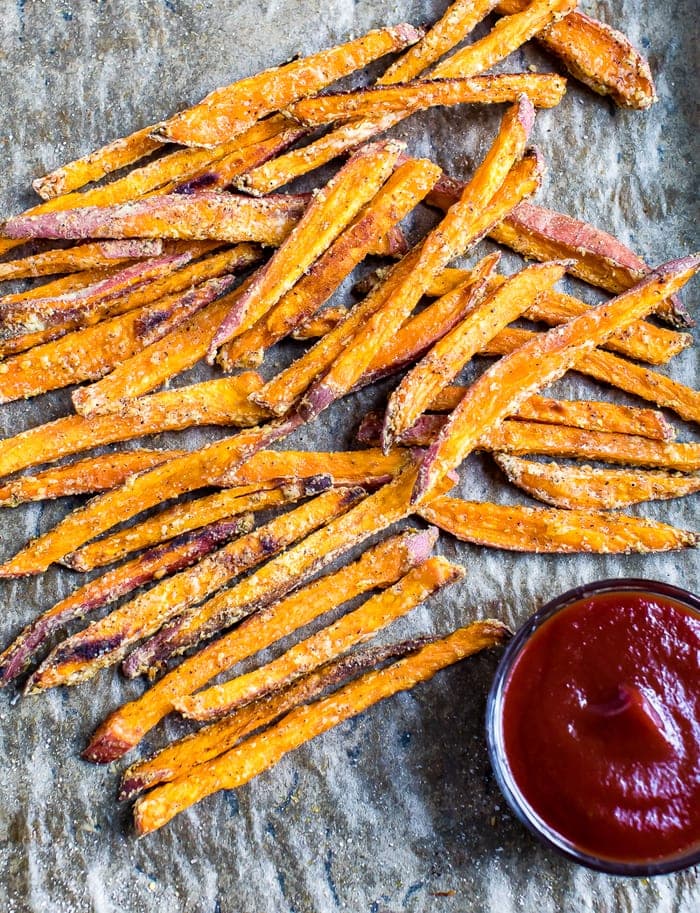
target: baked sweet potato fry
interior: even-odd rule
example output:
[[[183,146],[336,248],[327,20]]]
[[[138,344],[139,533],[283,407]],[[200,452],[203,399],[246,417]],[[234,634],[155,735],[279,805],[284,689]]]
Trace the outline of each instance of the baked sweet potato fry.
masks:
[[[264,350],[289,334],[300,321],[307,319],[323,305],[346,276],[370,252],[378,240],[411,211],[425,196],[440,174],[440,168],[427,160],[408,160],[397,169],[353,221],[317,260],[306,273],[256,325],[224,346],[219,353],[219,362],[226,371],[243,363],[248,365],[261,360]]]
[[[498,20],[491,31],[484,37],[456,52],[432,69],[431,76],[440,78],[449,77],[469,77],[489,69],[510,54],[552,22],[565,16],[576,6],[576,0],[532,0],[523,10]]]
[[[137,744],[149,730],[174,709],[173,701],[197,690],[219,674],[346,601],[374,589],[391,585],[413,567],[427,559],[436,541],[435,530],[402,532],[369,549],[356,561],[331,574],[326,575],[246,619],[234,630],[206,646],[194,656],[188,658],[152,685],[144,694],[112,713],[97,729],[84,753],[87,759],[104,763],[119,757]]]
[[[365,494],[361,489],[335,489],[327,492],[238,539],[199,562],[195,566],[161,582],[152,588],[58,645],[26,683],[29,693],[62,684],[74,684],[92,677],[103,667],[117,663],[135,642],[154,633],[170,618],[187,607],[205,598],[241,573],[280,551],[347,509]]]
[[[325,335],[332,330],[343,320],[347,317],[348,309],[342,305],[337,306],[329,306],[308,318],[292,330],[290,334],[293,339],[300,341],[305,341],[311,339],[317,339]]]
[[[599,94],[611,96],[618,105],[644,110],[657,100],[652,75],[647,61],[622,33],[578,10],[574,10],[564,18],[547,26],[535,36],[537,41],[558,58],[574,77]],[[496,8],[499,13],[512,14],[525,8],[527,0],[500,0]]]
[[[158,239],[141,240],[140,239],[95,242],[79,245],[70,248],[50,250],[27,256],[17,260],[0,262],[0,280],[31,278],[40,276],[79,272],[85,270],[109,268],[127,263],[132,260],[160,256],[163,252],[163,242]]]
[[[81,618],[149,583],[194,564],[232,537],[249,532],[253,525],[253,516],[249,514],[232,519],[221,520],[153,549],[91,581],[76,590],[30,623],[0,656],[0,687],[3,687],[27,669],[32,659],[54,632],[74,619]]]
[[[390,175],[404,146],[393,140],[363,146],[313,198],[299,222],[266,265],[258,272],[252,284],[238,300],[218,329],[210,348],[210,358],[222,344],[252,326],[270,310],[329,246],[377,192]]]
[[[137,833],[143,835],[161,827],[178,813],[219,789],[238,787],[275,764],[288,752],[368,708],[372,704],[430,678],[439,670],[480,650],[498,645],[507,639],[509,631],[500,621],[487,620],[474,623],[424,647],[414,654],[398,661],[381,670],[365,674],[332,694],[313,703],[293,710],[278,723],[213,760],[195,768],[191,775],[159,787],[137,801],[134,812]]]
[[[532,497],[558,508],[584,510],[610,510],[652,500],[662,500],[680,497],[700,491],[700,475],[684,475],[675,473],[620,469],[597,468],[586,466],[536,462],[504,454],[494,454],[495,461],[511,483],[520,488]]]
[[[464,541],[493,548],[540,553],[567,553],[586,552],[603,554],[663,551],[697,546],[700,542],[700,535],[648,519],[601,511],[548,509],[465,501],[456,498],[438,497],[418,509],[425,519]]]
[[[464,576],[464,569],[440,557],[432,557],[410,571],[393,586],[381,593],[369,598],[364,604],[293,647],[276,659],[252,671],[193,695],[178,698],[174,702],[176,709],[185,716],[199,720],[209,720],[220,717],[240,706],[262,698],[291,684],[299,677],[316,669],[325,662],[332,660],[356,645],[366,642],[379,630],[406,614],[438,590]]]
[[[194,767],[222,754],[255,730],[271,724],[293,708],[319,697],[327,690],[393,659],[401,658],[420,649],[435,638],[421,636],[409,640],[383,646],[358,649],[326,664],[298,680],[291,686],[265,700],[249,704],[232,714],[168,745],[154,755],[136,762],[129,767],[122,776],[118,798],[122,801],[134,798],[139,794],[161,783],[185,776]]]
[[[402,435],[431,404],[441,389],[451,382],[475,353],[482,349],[486,341],[520,316],[529,303],[544,289],[556,283],[565,273],[566,264],[553,261],[546,265],[529,266],[512,276],[490,294],[485,294],[486,275],[481,287],[481,295],[473,300],[473,305],[458,325],[446,333],[404,377],[392,393],[388,401],[382,436],[382,447],[386,453]]]
[[[481,375],[453,413],[438,439],[430,448],[419,469],[418,479],[412,498],[414,504],[428,497],[432,486],[447,473],[460,464],[480,439],[531,395],[560,377],[613,332],[632,320],[646,316],[658,303],[677,291],[695,274],[700,266],[700,254],[667,263],[651,274],[632,290],[530,341],[511,354],[502,358]]]

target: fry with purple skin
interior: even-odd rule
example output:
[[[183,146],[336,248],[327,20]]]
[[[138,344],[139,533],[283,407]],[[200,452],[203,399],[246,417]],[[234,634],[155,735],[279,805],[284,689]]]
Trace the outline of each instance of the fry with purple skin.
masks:
[[[667,263],[630,291],[601,306],[533,339],[489,368],[471,387],[428,452],[420,467],[416,486],[412,494],[412,504],[425,501],[434,485],[447,473],[456,468],[476,446],[480,438],[495,428],[502,419],[516,411],[524,400],[561,376],[616,330],[633,320],[646,316],[658,303],[684,286],[700,267],[700,254]]]
[[[193,533],[185,534],[170,542],[148,551],[129,562],[80,587],[29,624],[11,644],[0,654],[0,688],[6,685],[27,669],[32,659],[54,632],[71,621],[85,616],[142,586],[196,563],[229,539],[250,531],[253,525],[252,513],[232,519],[221,520]]]
[[[105,763],[120,757],[137,744],[149,730],[174,709],[173,701],[201,688],[217,675],[350,599],[374,589],[389,586],[415,566],[428,559],[436,540],[436,531],[431,529],[424,531],[408,530],[381,542],[366,551],[358,560],[297,590],[280,601],[253,614],[234,630],[213,642],[169,672],[139,697],[115,711],[98,727],[83,755],[89,760]]]
[[[123,240],[95,242],[76,246],[66,249],[50,250],[27,256],[17,260],[0,263],[0,280],[7,280],[76,272],[92,269],[103,269],[128,263],[130,260],[162,256],[164,243],[158,239],[149,240]]]

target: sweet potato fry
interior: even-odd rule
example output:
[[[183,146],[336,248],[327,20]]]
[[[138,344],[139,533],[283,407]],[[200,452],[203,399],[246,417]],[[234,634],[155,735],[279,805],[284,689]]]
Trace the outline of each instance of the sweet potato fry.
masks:
[[[174,709],[173,701],[206,685],[212,678],[353,597],[392,584],[416,565],[427,559],[435,543],[435,530],[407,531],[392,537],[367,550],[358,560],[294,592],[280,601],[252,615],[232,632],[213,642],[169,672],[138,698],[115,711],[98,728],[83,755],[90,760],[104,763],[119,757],[137,744],[149,730]]]
[[[393,659],[401,658],[420,649],[436,638],[421,636],[409,640],[383,646],[358,649],[326,664],[298,680],[293,685],[267,699],[249,704],[232,714],[168,745],[154,755],[134,763],[123,773],[118,798],[122,801],[134,798],[145,790],[188,774],[194,767],[222,754],[255,730],[271,724],[292,709],[319,697],[327,690]]]
[[[514,51],[548,25],[567,15],[576,5],[576,0],[532,0],[523,10],[500,19],[485,37],[458,51],[433,68],[431,76],[440,78],[449,77],[469,77],[489,69]]]
[[[535,36],[537,41],[557,56],[571,74],[594,91],[602,95],[610,95],[619,106],[645,109],[657,100],[651,72],[647,61],[622,33],[576,10],[562,19],[547,26]],[[505,14],[513,14],[525,8],[527,0],[500,0],[496,7],[498,12]]]
[[[54,632],[74,619],[81,618],[117,600],[135,589],[196,563],[230,538],[250,531],[253,525],[253,516],[249,514],[232,519],[220,520],[192,533],[187,534],[147,552],[79,588],[29,624],[0,656],[0,688],[6,685],[28,668],[32,659]]]
[[[302,97],[315,94],[324,87],[392,51],[399,50],[419,40],[423,33],[406,22],[393,27],[371,31],[357,39],[275,68],[269,69],[216,90],[195,106],[179,113],[155,128],[152,134],[156,139],[190,146],[213,146],[229,140],[269,113],[280,110]]]
[[[320,257],[307,272],[257,324],[222,348],[219,355],[219,362],[227,371],[243,362],[249,364],[261,360],[264,350],[286,336],[301,320],[309,318],[330,296],[340,283],[371,250],[381,236],[385,234],[423,199],[440,174],[440,168],[427,160],[410,160],[398,168],[354,220]]]
[[[131,475],[157,465],[185,452],[176,450],[147,450],[141,449],[106,454],[48,469],[35,475],[19,477],[0,486],[0,507],[14,507],[24,503],[103,491],[120,485]]]
[[[163,252],[163,242],[158,239],[142,240],[129,240],[103,241],[74,246],[70,248],[50,250],[27,256],[17,260],[0,263],[0,280],[31,278],[46,275],[73,273],[90,269],[103,269],[126,263],[134,259],[160,256]]]
[[[84,546],[64,559],[62,563],[75,570],[86,571],[115,562],[134,551],[149,547],[186,532],[203,527],[212,522],[244,512],[254,512],[288,504],[324,490],[330,486],[331,480],[328,475],[320,475],[302,480],[281,484],[277,482],[261,482],[246,486],[239,486],[198,499],[177,504],[136,525]]]
[[[691,476],[674,473],[621,469],[608,469],[585,466],[535,462],[504,454],[494,454],[495,461],[511,483],[520,488],[532,497],[558,508],[584,510],[610,510],[652,500],[662,500],[680,497],[700,491],[700,474]]]
[[[700,254],[667,263],[651,274],[632,290],[530,341],[489,368],[472,386],[423,460],[412,497],[414,503],[425,498],[436,481],[460,464],[480,439],[530,396],[560,377],[613,332],[632,320],[646,316],[658,303],[677,291],[693,276],[700,266]]]
[[[196,767],[191,776],[163,785],[137,801],[134,812],[137,833],[143,835],[161,827],[178,813],[219,789],[238,787],[273,765],[290,751],[343,721],[357,715],[378,701],[430,678],[439,670],[482,649],[498,645],[508,638],[508,629],[499,621],[487,620],[474,623],[424,647],[416,653],[398,661],[381,670],[365,674],[332,694],[313,703],[293,710],[278,723],[210,762]]]
[[[366,642],[379,630],[410,611],[439,589],[463,577],[465,570],[441,557],[432,557],[410,571],[393,586],[369,599],[360,607],[290,649],[280,657],[252,671],[193,695],[178,698],[174,702],[176,709],[185,716],[199,720],[209,720],[217,718],[238,707],[282,689],[302,675],[312,671],[358,644]]]
[[[163,501],[214,483],[226,469],[231,470],[253,453],[283,436],[300,424],[289,421],[245,430],[232,437],[216,441],[196,451],[173,459],[131,478],[122,486],[95,498],[68,516],[50,531],[34,540],[12,558],[0,567],[0,577],[39,573],[47,569],[50,564],[63,558],[86,542],[114,526]]]
[[[355,217],[363,206],[371,200],[391,173],[404,146],[393,140],[363,146],[315,196],[296,226],[265,266],[257,274],[249,289],[238,300],[218,329],[210,348],[210,359],[223,343],[251,327],[268,313]]]
[[[441,389],[452,381],[474,354],[482,348],[486,341],[520,316],[529,303],[544,289],[558,281],[565,273],[566,263],[551,262],[545,266],[541,265],[527,267],[509,278],[492,293],[483,297],[487,275],[481,286],[482,295],[473,300],[473,306],[459,324],[443,336],[418,363],[404,377],[389,398],[381,440],[385,453],[431,404]]]
[[[94,676],[100,669],[119,661],[135,642],[157,631],[165,621],[184,608],[201,600],[246,570],[278,552],[347,509],[365,493],[357,489],[339,489],[329,491],[225,546],[193,567],[167,579],[61,643],[32,675],[27,684],[29,693],[62,684],[73,684]]]
[[[348,309],[344,306],[329,306],[310,317],[293,329],[290,335],[294,339],[300,341],[322,337],[332,330],[343,320],[347,317]]]
[[[266,417],[265,413],[248,399],[250,393],[262,386],[262,379],[255,372],[246,372],[235,377],[217,379],[125,402],[119,413],[111,413],[87,419],[77,415],[71,415],[32,428],[0,441],[0,477],[37,464],[52,462],[62,457],[107,444],[143,436],[200,425],[253,425]]]
[[[540,553],[568,553],[585,552],[605,554],[661,551],[698,546],[700,535],[651,520],[601,511],[548,509],[465,501],[455,498],[439,497],[420,507],[419,512],[425,518],[463,541],[494,548]]]

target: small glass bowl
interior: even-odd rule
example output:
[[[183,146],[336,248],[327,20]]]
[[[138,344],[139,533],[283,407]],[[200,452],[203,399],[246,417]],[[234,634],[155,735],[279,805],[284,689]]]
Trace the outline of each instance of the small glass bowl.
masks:
[[[553,599],[532,615],[518,631],[508,645],[500,661],[488,698],[486,716],[486,737],[491,764],[498,784],[513,813],[528,830],[543,843],[575,862],[597,871],[620,876],[652,876],[672,873],[700,864],[700,846],[676,856],[650,861],[622,861],[591,855],[578,848],[543,821],[525,800],[509,768],[503,741],[502,717],[505,687],[515,662],[531,636],[545,621],[570,605],[595,595],[619,592],[640,592],[673,599],[700,616],[700,598],[693,593],[663,582],[629,578],[618,578],[589,583],[572,589]]]

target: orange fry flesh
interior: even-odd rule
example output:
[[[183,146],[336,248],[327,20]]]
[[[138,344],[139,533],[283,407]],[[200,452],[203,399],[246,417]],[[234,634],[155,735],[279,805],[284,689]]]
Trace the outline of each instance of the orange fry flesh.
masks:
[[[305,320],[291,331],[291,335],[293,339],[300,341],[322,337],[332,330],[343,320],[347,317],[347,308],[342,305],[339,306],[328,306]]]
[[[181,811],[221,788],[236,788],[275,764],[287,753],[345,720],[357,715],[374,703],[431,678],[437,671],[478,651],[502,643],[508,636],[508,629],[500,621],[489,620],[474,623],[424,647],[420,651],[381,670],[367,673],[329,696],[309,705],[295,709],[274,726],[255,736],[211,762],[196,768],[191,776],[159,787],[137,801],[134,811],[137,833],[143,835],[161,827]]]
[[[495,460],[510,482],[523,490],[532,497],[558,508],[584,510],[610,510],[652,500],[662,500],[680,497],[700,491],[700,475],[683,475],[675,473],[620,469],[597,468],[586,466],[536,462],[504,454],[494,454]]]
[[[54,249],[27,256],[17,260],[0,263],[0,280],[4,280],[36,277],[45,275],[70,274],[93,269],[110,269],[115,266],[128,264],[131,260],[162,255],[163,243],[157,240],[129,242],[95,242],[79,245],[65,249]]]

